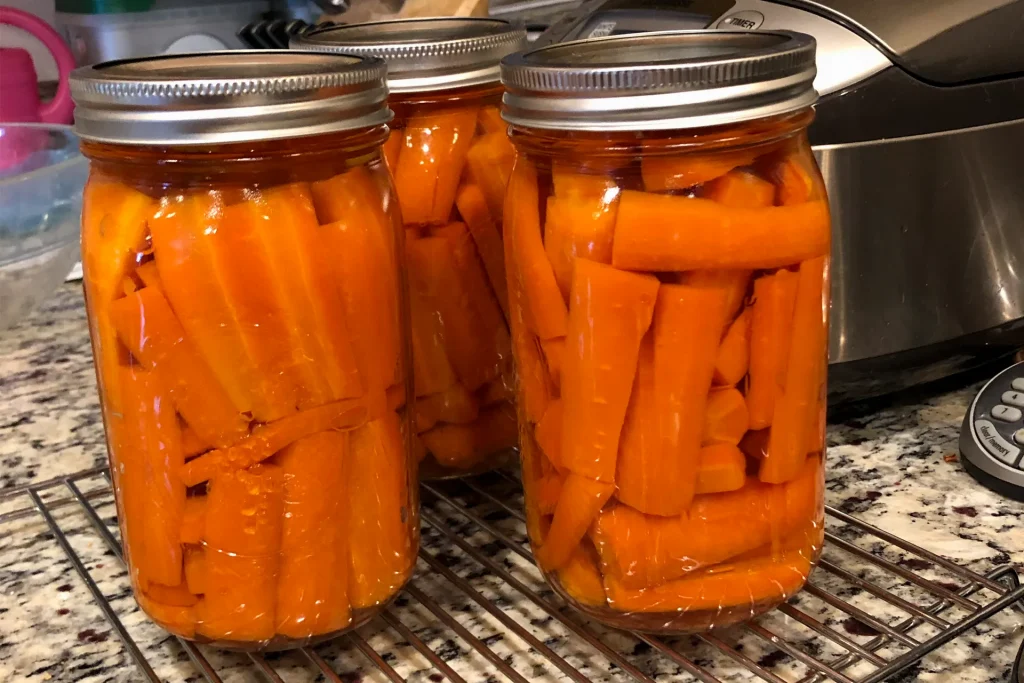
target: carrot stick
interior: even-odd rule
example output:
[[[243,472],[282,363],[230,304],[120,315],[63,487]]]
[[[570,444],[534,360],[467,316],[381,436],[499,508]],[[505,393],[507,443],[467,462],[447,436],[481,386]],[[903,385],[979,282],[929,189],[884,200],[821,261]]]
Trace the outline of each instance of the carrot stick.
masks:
[[[698,494],[718,493],[738,490],[745,484],[746,478],[745,474],[746,462],[744,455],[737,446],[725,443],[717,443],[702,448],[700,454],[696,488]]]
[[[559,583],[566,593],[581,604],[593,607],[604,606],[607,600],[603,583],[598,567],[599,559],[591,544],[585,540],[575,548],[569,561],[558,573]]]
[[[391,129],[387,140],[382,144],[382,149],[385,161],[390,172],[393,173],[397,165],[404,138],[404,132],[400,129]]]
[[[543,454],[552,466],[560,470],[564,470],[561,452],[563,428],[563,404],[561,399],[556,399],[550,402],[544,416],[537,424],[534,434],[537,444]]]
[[[228,396],[238,413],[250,412],[257,420],[263,421],[277,416],[262,390],[261,375],[249,355],[233,311],[226,298],[221,279],[213,258],[211,236],[221,231],[223,202],[219,194],[211,192],[165,198],[148,223],[152,238],[153,249],[163,291],[181,326]]]
[[[197,615],[204,601],[192,606],[184,606],[164,605],[148,597],[141,591],[135,591],[134,597],[144,612],[155,622],[162,627],[171,632],[186,638],[191,638],[195,637]]]
[[[477,186],[470,183],[460,187],[456,197],[456,204],[460,215],[468,227],[492,288],[507,321],[509,317],[509,306],[504,258],[500,230],[491,216],[483,194]]]
[[[751,315],[748,309],[744,309],[730,325],[717,352],[714,372],[713,383],[718,386],[735,386],[746,376],[749,364],[750,346],[750,323]]]
[[[774,196],[775,203],[779,205],[790,205],[803,203],[819,197],[821,193],[817,188],[817,170],[810,168],[804,152],[781,155],[769,155],[763,160],[767,163],[758,163],[765,176],[774,183],[776,190]]]
[[[554,513],[554,517],[546,538],[541,546],[535,549],[535,558],[539,566],[546,571],[555,571],[565,566],[569,561],[573,552],[604,505],[608,501],[615,489],[614,483],[597,481],[570,471],[564,482],[561,494]]]
[[[184,570],[185,580],[188,591],[199,596],[206,593],[206,570],[205,551],[202,547],[194,546],[187,546],[185,549],[184,560]]]
[[[275,606],[279,569],[282,522],[282,472],[277,466],[262,464],[245,470],[223,472],[210,481],[208,489],[208,510],[205,534],[206,562],[206,594],[199,608],[198,632],[210,639],[247,642],[269,640],[275,633]]]
[[[143,590],[147,597],[158,603],[163,605],[185,607],[196,605],[199,601],[197,595],[190,591],[186,585],[182,583],[176,584],[172,586],[150,582],[145,587]]]
[[[743,395],[736,389],[731,387],[712,390],[708,397],[703,419],[702,444],[706,445],[715,444],[737,445],[747,431],[749,423],[748,411]]]
[[[540,340],[541,347],[552,383],[556,390],[560,390],[562,366],[564,362],[565,350],[565,338],[552,338],[554,339]]]
[[[398,420],[395,415],[388,415],[371,421],[351,433],[349,479],[343,500],[347,502],[348,533],[347,538],[350,551],[349,600],[354,610],[384,603],[397,591],[410,575],[415,560],[417,537],[414,529],[417,522],[416,511],[410,508],[409,470]]]
[[[652,276],[626,272],[583,259],[577,259],[573,277],[568,333],[566,337],[567,351],[562,368],[562,396],[564,407],[562,457],[565,467],[574,473],[603,482],[614,482],[619,439],[635,373],[641,340],[651,324],[660,283]]]
[[[808,452],[809,433],[818,429],[818,420],[824,380],[824,359],[827,353],[827,291],[826,259],[822,257],[801,263],[798,281],[784,389],[775,403],[768,451],[759,471],[759,479],[769,483],[783,483],[798,475]]]
[[[492,216],[501,216],[504,202],[506,187],[511,177],[515,155],[515,151],[504,130],[487,133],[474,140],[467,154],[466,163],[469,177],[482,190]]]
[[[749,208],[755,208],[773,206],[776,192],[772,183],[763,180],[752,173],[744,171],[734,170],[708,183],[704,188],[703,196],[726,206]]]
[[[696,486],[702,428],[719,340],[724,329],[728,290],[720,286],[664,285],[659,288],[650,338],[642,347],[630,409],[630,427],[622,439],[616,475],[618,500],[645,513],[659,515],[678,515],[690,505]]]
[[[535,548],[544,543],[551,520],[551,515],[542,512],[540,489],[542,485],[542,480],[549,476],[553,471],[550,465],[542,455],[538,453],[532,437],[526,434],[520,443],[521,465],[521,474],[525,492],[524,507],[527,530],[532,547]]]
[[[181,470],[183,480],[187,486],[197,485],[221,472],[248,468],[266,459],[295,441],[322,431],[352,429],[364,422],[368,416],[382,411],[372,409],[363,401],[356,399],[347,399],[294,414],[277,421],[255,426],[250,435],[236,445],[223,449],[213,450],[186,463]]]
[[[162,284],[159,278],[159,274],[158,267],[154,259],[138,265],[134,272],[134,276],[141,280],[144,287],[152,287],[162,291]]]
[[[476,397],[461,384],[457,383],[447,390],[416,399],[416,414],[424,416],[428,420],[460,424],[466,424],[475,421],[480,413],[480,406]]]
[[[346,505],[340,494],[349,478],[350,446],[348,433],[326,431],[298,440],[279,452],[274,459],[281,470],[283,485],[283,518],[281,544],[281,561],[277,587],[275,613],[276,632],[287,637],[302,638],[338,631],[349,624],[351,616],[348,595],[349,546],[347,535]]]
[[[411,342],[413,356],[414,384],[417,396],[423,396],[445,391],[458,382],[445,350],[445,331],[440,317],[432,308],[432,302],[425,294],[413,288],[410,292]]]
[[[749,287],[752,271],[744,269],[711,269],[686,272],[679,281],[683,284],[704,287],[724,288],[728,291],[726,311],[728,320],[732,320],[743,306]]]
[[[478,116],[478,123],[485,133],[506,133],[508,126],[501,117],[498,106],[484,106],[480,108]]]
[[[442,147],[439,151],[443,160],[440,166],[433,204],[431,224],[439,224],[450,220],[460,182],[463,176],[469,150],[474,140],[479,110],[475,107],[451,111],[451,116],[454,124],[455,132],[453,137],[440,140]]]
[[[518,434],[514,413],[506,406],[499,406],[481,411],[479,418],[470,424],[442,424],[418,435],[440,465],[453,469],[467,469],[473,467],[489,455],[515,446]]]
[[[649,191],[681,190],[713,180],[728,173],[734,168],[751,165],[763,150],[753,149],[722,151],[718,153],[693,153],[668,156],[662,155],[645,155],[641,163],[641,170],[645,188]]]
[[[202,542],[206,523],[207,497],[203,496],[190,496],[185,499],[179,541],[184,544],[198,544]]]
[[[775,273],[758,277],[754,283],[754,301],[751,313],[749,384],[746,394],[750,420],[750,429],[757,430],[766,428],[771,424],[777,394],[785,379],[798,277],[796,273],[783,269]]]
[[[621,193],[616,222],[612,264],[619,268],[654,271],[673,271],[712,268],[746,268],[761,269],[779,267],[827,254],[829,250],[829,214],[825,202],[820,200],[792,206],[760,208],[755,209],[727,207],[707,199],[655,194],[626,190]]]
[[[542,515],[551,515],[554,513],[561,495],[566,476],[552,469],[539,479],[535,485],[537,501],[537,506]]]
[[[605,576],[605,583],[609,606],[619,611],[630,612],[668,612],[673,613],[702,610],[719,610],[724,608],[741,606],[750,608],[766,602],[783,602],[801,589],[810,573],[810,558],[800,552],[790,552],[780,559],[764,558],[715,568],[697,576],[674,580],[658,586],[631,590],[615,577]]]
[[[750,477],[742,488],[736,491],[696,496],[688,513],[675,517],[662,517],[645,515],[627,506],[619,506],[602,512],[592,529],[592,537],[601,556],[605,576],[613,575],[629,588],[652,586],[678,578],[699,568],[719,563],[785,536],[811,519],[821,504],[820,469],[815,459],[809,459],[799,477],[781,486],[766,485]]]
[[[186,422],[181,421],[182,435],[182,449],[186,458],[200,454],[212,448],[209,444],[202,440]]]
[[[109,304],[121,295],[121,283],[137,260],[137,255],[142,249],[148,219],[157,207],[156,202],[146,195],[119,183],[104,179],[94,173],[83,191],[82,224],[82,264],[85,275],[83,282],[88,309],[97,374],[108,413],[121,413],[119,366],[127,363],[127,352],[117,341],[116,332],[110,319]]]
[[[576,165],[554,162],[551,169],[552,183],[555,196],[567,199],[600,199],[607,198],[607,203],[611,203],[618,194],[617,182],[603,170],[593,171],[586,169],[580,169]]]
[[[556,194],[548,198],[544,232],[544,247],[563,297],[568,300],[574,261],[578,257],[602,263],[611,263],[618,189],[614,187],[604,195],[590,196],[561,196]],[[566,185],[570,181],[562,180]]]
[[[510,242],[517,270],[509,274],[511,278],[517,278],[517,286],[521,288],[526,326],[542,340],[566,336],[567,316],[566,305],[550,262],[546,256],[540,229],[536,169],[525,160],[520,160],[517,170],[510,183],[508,194],[509,211],[505,239]]]

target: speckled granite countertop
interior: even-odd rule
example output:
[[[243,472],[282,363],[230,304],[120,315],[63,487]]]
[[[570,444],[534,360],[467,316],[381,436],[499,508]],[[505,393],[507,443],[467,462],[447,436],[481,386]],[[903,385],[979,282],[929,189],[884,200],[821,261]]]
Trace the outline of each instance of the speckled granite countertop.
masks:
[[[931,396],[918,403],[893,406],[830,428],[828,503],[980,572],[1008,562],[1024,567],[1024,506],[995,495],[975,484],[954,457],[959,426],[972,391],[965,389]],[[64,286],[29,318],[0,335],[0,493],[103,464],[106,458],[80,287],[71,283]],[[0,523],[0,681],[142,681],[139,670],[38,515],[28,514]],[[123,572],[78,507],[64,506],[53,513],[92,576],[163,681],[202,680],[179,645],[147,622],[135,609]],[[899,680],[988,683],[1007,680],[1010,664],[1021,639],[1022,619],[1016,612],[1006,612],[930,656]],[[468,615],[466,624],[529,679],[562,678],[536,662],[536,653],[502,636],[501,629],[452,599],[449,608]],[[503,679],[437,625],[427,616],[416,632],[469,681]],[[407,643],[371,628],[360,633],[410,680],[441,680]],[[623,673],[591,654],[573,654],[570,639],[552,630],[543,640],[594,680],[627,680]],[[374,676],[344,642],[317,650],[351,681]],[[243,656],[210,652],[225,681],[262,680]],[[636,646],[631,661],[658,680],[675,680],[682,670]],[[286,681],[317,680],[304,672],[296,654],[273,660]],[[505,612],[530,609],[513,603],[498,580],[494,593]],[[95,505],[106,523],[114,524],[110,496],[99,496]],[[0,504],[0,514],[31,504],[26,495]],[[722,680],[749,680],[746,674],[719,669]],[[103,481],[98,478],[81,482],[82,490],[103,489]],[[416,582],[427,589],[436,578],[426,571]],[[427,545],[439,543],[436,532],[424,532]],[[527,619],[534,627],[546,628],[544,620]],[[544,590],[534,574],[530,586]],[[497,553],[507,568],[514,562]]]

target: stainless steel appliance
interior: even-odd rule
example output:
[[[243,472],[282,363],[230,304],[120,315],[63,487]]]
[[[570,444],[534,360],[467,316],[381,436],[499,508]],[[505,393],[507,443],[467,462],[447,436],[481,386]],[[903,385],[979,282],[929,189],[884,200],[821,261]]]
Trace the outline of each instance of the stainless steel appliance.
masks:
[[[551,23],[536,44],[622,33],[676,28],[789,29],[811,34],[818,40],[817,119],[810,133],[829,191],[834,217],[833,284],[830,396],[834,401],[872,396],[967,369],[1024,346],[1024,49],[1024,0],[683,0],[590,0]]]

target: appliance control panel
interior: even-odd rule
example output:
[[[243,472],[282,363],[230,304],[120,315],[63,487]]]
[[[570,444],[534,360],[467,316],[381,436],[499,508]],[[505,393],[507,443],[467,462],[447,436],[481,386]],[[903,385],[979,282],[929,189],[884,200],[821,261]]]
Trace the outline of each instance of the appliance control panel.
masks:
[[[892,62],[873,45],[858,35],[826,17],[804,10],[764,0],[585,0],[580,6],[564,13],[535,41],[534,46],[614,35],[653,31],[694,29],[765,30],[793,30],[814,36],[818,44],[816,88],[821,96],[842,90],[891,66]]]
[[[1024,500],[1024,400],[1024,363],[1018,363],[998,374],[983,387],[972,402],[962,424],[959,445],[963,462],[968,472],[986,486],[1009,497]]]

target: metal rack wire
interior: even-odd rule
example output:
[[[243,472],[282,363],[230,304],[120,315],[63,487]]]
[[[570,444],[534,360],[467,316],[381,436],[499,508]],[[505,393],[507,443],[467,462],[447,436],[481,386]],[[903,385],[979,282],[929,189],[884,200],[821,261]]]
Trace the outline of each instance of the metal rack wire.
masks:
[[[190,659],[192,680],[330,681],[336,683],[383,677],[387,681],[505,681],[551,680],[652,682],[663,677],[712,683],[733,680],[876,683],[907,669],[936,649],[1024,598],[1016,569],[1005,564],[980,575],[836,509],[828,508],[826,551],[807,588],[786,605],[746,625],[722,632],[678,639],[608,630],[570,610],[544,583],[532,562],[521,512],[521,490],[512,475],[497,473],[476,479],[423,485],[423,543],[417,574],[396,601],[371,624],[334,641],[288,653],[269,655],[226,653],[168,637],[141,619],[129,597],[123,563],[101,580],[95,575],[99,566],[84,550],[96,545],[121,560],[121,551],[107,469],[98,468],[0,493],[0,534],[8,533],[10,524],[41,521],[80,577],[141,674],[149,681],[176,680],[156,671],[155,659]]]

